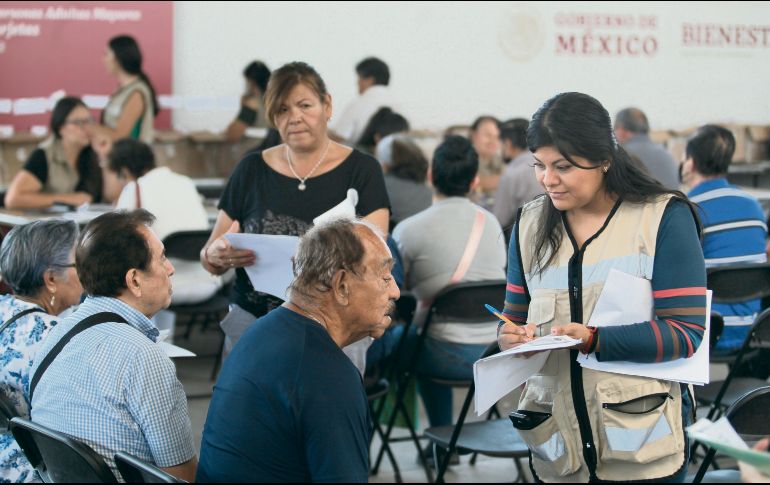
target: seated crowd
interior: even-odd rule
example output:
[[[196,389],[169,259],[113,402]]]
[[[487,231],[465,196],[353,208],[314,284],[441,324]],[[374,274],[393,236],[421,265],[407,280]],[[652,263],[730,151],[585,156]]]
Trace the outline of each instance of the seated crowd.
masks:
[[[553,193],[551,169],[529,149],[534,130],[527,119],[481,116],[472,123],[467,137],[448,134],[428,157],[393,99],[388,65],[371,57],[356,65],[360,95],[331,123],[332,99],[321,76],[307,63],[291,62],[273,72],[257,60],[245,69],[246,89],[238,115],[224,132],[229,141],[239,141],[249,127],[270,127],[265,143],[244,155],[224,188],[213,229],[192,179],[156,164],[153,149],[137,135],[146,130],[148,104],[135,116],[136,137],[98,126],[81,98],[65,97],[56,102],[50,121],[51,137],[32,153],[5,193],[5,206],[10,209],[43,209],[59,203],[75,207],[98,202],[114,203],[115,210],[102,214],[80,229],[74,221],[44,220],[14,227],[0,245],[0,274],[13,293],[0,297],[0,396],[21,416],[89,445],[119,478],[114,453],[124,451],[183,480],[206,482],[368,482],[372,425],[363,376],[413,352],[433,300],[447,286],[458,283],[506,279],[511,237],[524,206],[530,209]],[[663,190],[684,187],[703,232],[701,247],[706,266],[766,262],[767,219],[758,201],[726,178],[735,150],[735,136],[726,128],[705,124],[689,139],[681,166],[650,139],[648,117],[636,107],[619,111],[607,136],[634,164],[633,173]],[[155,316],[170,306],[174,290],[220,279],[236,274],[229,312],[222,322],[225,355],[208,410],[198,461],[185,393],[173,363],[160,346]],[[415,369],[419,390],[431,427],[453,423],[452,389],[434,380],[473,380],[473,364],[500,333],[496,319],[482,322],[437,322],[430,325]],[[244,233],[300,237],[293,261],[293,279],[284,299],[255,289],[245,269],[259,261],[259,254],[232,246],[228,234]],[[756,300],[713,306],[727,325],[714,353],[731,355],[741,346],[762,304]],[[177,232],[211,230],[198,262],[178,262],[184,279],[173,280],[176,263],[168,260],[162,240]],[[10,431],[0,431],[0,481],[29,482],[38,478]],[[412,293],[418,303],[408,329],[391,319],[401,291]],[[761,352],[747,372],[765,379],[770,375],[770,360]],[[552,163],[561,172],[584,167],[558,156]],[[325,217],[344,204],[351,204],[345,216]],[[121,42],[111,47],[120,65]],[[508,292],[529,291],[508,282]]]

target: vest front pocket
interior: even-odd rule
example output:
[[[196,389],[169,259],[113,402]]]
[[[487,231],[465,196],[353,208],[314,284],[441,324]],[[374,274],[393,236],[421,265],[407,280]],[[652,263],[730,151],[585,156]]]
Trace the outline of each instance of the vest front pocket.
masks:
[[[510,415],[514,426],[532,453],[532,463],[538,475],[544,479],[563,477],[572,474],[578,470],[580,466],[575,447],[563,430],[568,428],[567,423],[560,424],[560,416],[553,416],[552,413],[564,413],[563,407],[564,403],[562,396],[553,394],[552,389],[542,388],[529,382],[520,400],[519,409]]]
[[[642,386],[634,389],[640,391],[635,397],[631,388],[619,399],[613,399],[599,393],[602,441],[600,451],[601,461],[619,461],[646,464],[682,451],[683,444],[680,420],[677,413],[681,413],[681,398],[678,393],[674,396],[667,391],[674,386],[666,385],[666,389],[659,389],[660,392],[651,392],[650,386]]]

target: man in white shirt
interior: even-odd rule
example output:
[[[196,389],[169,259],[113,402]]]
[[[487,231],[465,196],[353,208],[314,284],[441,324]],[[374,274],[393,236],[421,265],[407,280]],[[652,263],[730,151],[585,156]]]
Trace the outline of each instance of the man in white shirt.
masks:
[[[381,59],[370,57],[361,61],[356,67],[358,78],[358,90],[360,95],[348,105],[342,114],[331,126],[331,137],[350,146],[355,146],[359,141],[364,130],[372,116],[382,107],[393,107],[392,95],[388,86],[390,78],[389,68]]]

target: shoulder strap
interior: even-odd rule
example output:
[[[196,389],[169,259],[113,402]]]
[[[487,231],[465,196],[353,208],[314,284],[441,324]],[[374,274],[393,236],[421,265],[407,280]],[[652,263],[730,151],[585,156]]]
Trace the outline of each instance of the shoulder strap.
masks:
[[[122,316],[112,312],[102,312],[89,316],[78,323],[63,336],[45,357],[33,376],[30,384],[29,401],[31,404],[34,391],[40,379],[50,365],[68,343],[78,334],[96,325],[109,322],[117,322],[129,324]]]
[[[486,221],[486,215],[481,209],[477,209],[475,220],[461,258],[456,268],[447,285],[451,285],[460,282],[467,272],[475,257],[482,236]],[[427,308],[431,306],[433,299],[420,300],[419,306],[423,308]]]
[[[27,309],[20,312],[1,324],[0,325],[0,334],[11,324],[22,317],[35,312],[44,312],[44,310],[38,307]]]
[[[464,252],[453,275],[450,279],[449,284],[454,284],[460,282],[467,272],[475,257],[483,232],[485,225],[486,218],[485,214],[481,209],[477,209],[476,215],[473,226],[465,247]]]
[[[138,178],[134,181],[135,185],[135,191],[136,205],[136,209],[140,209],[142,208],[141,197],[141,192],[139,184]]]

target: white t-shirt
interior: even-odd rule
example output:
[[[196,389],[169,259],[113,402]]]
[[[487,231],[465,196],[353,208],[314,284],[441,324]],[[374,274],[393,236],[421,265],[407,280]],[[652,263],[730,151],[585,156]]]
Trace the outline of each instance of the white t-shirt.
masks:
[[[190,177],[174,173],[167,167],[157,167],[138,179],[141,208],[148,210],[156,217],[156,221],[151,227],[161,240],[174,232],[194,230],[204,230],[209,228],[208,218],[201,197]],[[221,277],[213,276],[203,269],[198,261],[184,261],[171,259],[175,272],[172,281],[173,289],[172,304],[188,304],[201,302],[210,298],[222,285]],[[136,189],[136,182],[130,182],[123,190],[116,205],[117,209],[137,210]]]
[[[381,85],[373,85],[349,104],[340,117],[336,119],[331,128],[332,131],[345,139],[345,143],[351,146],[355,146],[358,142],[371,117],[382,107],[390,107],[395,110],[391,92],[387,86]]]
[[[136,183],[139,184],[141,207],[152,213],[157,218],[152,228],[161,240],[173,232],[205,229],[209,227],[207,215],[203,205],[201,196],[190,178],[173,172],[167,167],[157,167],[138,179],[138,181],[127,183],[119,198],[115,208],[132,210],[137,208],[136,191]]]

